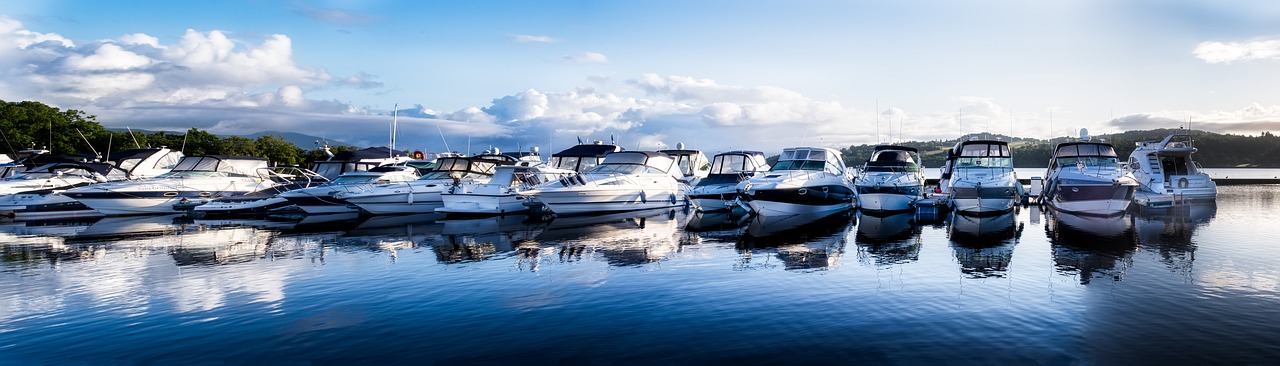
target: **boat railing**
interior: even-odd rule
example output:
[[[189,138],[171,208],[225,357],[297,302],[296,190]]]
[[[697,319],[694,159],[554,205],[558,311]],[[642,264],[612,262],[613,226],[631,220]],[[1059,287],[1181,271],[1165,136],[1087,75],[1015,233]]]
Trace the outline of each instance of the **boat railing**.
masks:
[[[293,166],[278,166],[274,167],[257,168],[256,174],[264,180],[269,180],[278,184],[287,184],[302,183],[306,186],[311,186],[326,183],[331,180],[319,174],[304,168]]]

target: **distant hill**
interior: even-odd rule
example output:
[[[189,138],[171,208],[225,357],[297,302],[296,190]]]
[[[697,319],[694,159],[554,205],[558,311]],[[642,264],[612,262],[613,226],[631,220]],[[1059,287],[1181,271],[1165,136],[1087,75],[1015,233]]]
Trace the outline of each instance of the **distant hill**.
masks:
[[[261,136],[270,135],[278,135],[294,145],[306,150],[315,149],[317,141],[326,142],[331,148],[346,147],[356,148],[356,146],[335,139],[318,137],[294,132],[264,131],[246,135],[216,135],[221,138],[225,138],[233,136],[237,136],[255,140]],[[163,132],[167,134],[182,135],[187,131],[159,131],[136,129],[132,129],[133,132],[150,134],[152,133]],[[129,131],[123,128],[107,128],[108,131],[123,132]]]

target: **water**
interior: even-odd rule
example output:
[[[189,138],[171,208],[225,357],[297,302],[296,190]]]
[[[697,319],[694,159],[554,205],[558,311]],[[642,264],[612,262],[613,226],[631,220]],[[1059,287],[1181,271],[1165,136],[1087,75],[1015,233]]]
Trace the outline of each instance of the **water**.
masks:
[[[630,214],[560,218],[548,224],[527,224],[516,218],[441,222],[436,215],[360,218],[337,216],[311,217],[302,223],[242,220],[182,222],[171,217],[138,217],[44,226],[0,224],[0,363],[124,363],[128,364],[255,363],[299,364],[368,361],[425,364],[688,364],[917,363],[1044,364],[1269,363],[1280,357],[1280,236],[1272,226],[1280,217],[1280,186],[1225,186],[1216,206],[1130,215],[1106,220],[1044,213],[1033,207],[995,218],[953,217],[938,223],[913,222],[911,215],[832,217],[798,227],[788,226],[808,218],[758,220],[661,210]]]

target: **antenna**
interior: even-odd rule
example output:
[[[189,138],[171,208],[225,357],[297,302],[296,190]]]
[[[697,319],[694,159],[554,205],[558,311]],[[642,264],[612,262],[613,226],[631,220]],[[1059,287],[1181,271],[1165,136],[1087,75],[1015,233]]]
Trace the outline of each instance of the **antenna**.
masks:
[[[109,156],[111,149],[114,133],[108,133],[108,140],[106,160],[110,161]]]
[[[17,151],[13,148],[11,144],[7,138],[7,135],[3,133],[3,130],[0,130],[0,137],[4,137],[2,138],[4,139],[6,144],[9,148],[15,157],[17,156]]]
[[[128,126],[126,126],[126,128],[128,131],[128,132],[135,143],[136,148],[141,148],[141,147],[136,138],[136,137],[131,130],[132,129]]]
[[[880,127],[880,112],[878,104],[878,98],[876,101],[875,109],[876,121],[877,135],[875,139],[878,144],[881,140],[880,141],[881,136]]]
[[[398,106],[398,102],[393,105],[393,119],[391,127],[391,131],[389,145],[389,158],[394,157],[396,138],[397,128]]]
[[[89,148],[93,151],[94,155],[99,157],[101,159],[102,156],[93,148],[91,144],[79,129],[77,128],[76,130],[80,137],[85,141]]]
[[[51,153],[53,151],[52,138],[52,119],[50,119],[48,123],[48,148]]]
[[[1051,107],[1049,110],[1050,135],[1049,137],[1050,139],[1050,143],[1052,143],[1054,135],[1053,130],[1053,110]]]
[[[441,137],[447,152],[452,152],[452,151],[449,147],[441,129],[438,123],[436,125],[438,132],[439,133]]]
[[[185,155],[185,144],[186,144],[189,133],[188,134],[184,134],[182,145],[180,151],[184,153]]]

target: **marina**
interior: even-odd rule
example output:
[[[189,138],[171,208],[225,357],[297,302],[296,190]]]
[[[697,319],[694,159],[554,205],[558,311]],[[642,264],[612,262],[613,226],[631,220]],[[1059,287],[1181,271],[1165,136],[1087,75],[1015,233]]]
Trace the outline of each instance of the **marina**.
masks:
[[[1280,233],[1257,229],[1280,218],[1280,187],[1269,185],[1221,186],[1217,204],[1127,213],[1117,219],[1074,216],[1025,205],[1002,215],[976,217],[949,215],[939,222],[921,222],[910,213],[869,214],[852,210],[813,221],[804,217],[749,218],[729,213],[676,208],[556,218],[548,222],[513,216],[458,220],[435,214],[375,216],[311,215],[304,222],[257,219],[195,220],[176,215],[111,217],[59,223],[7,222],[0,229],[0,356],[12,362],[223,363],[340,363],[357,361],[464,363],[720,363],[724,362],[781,363],[1266,363],[1280,356],[1278,316]]]

